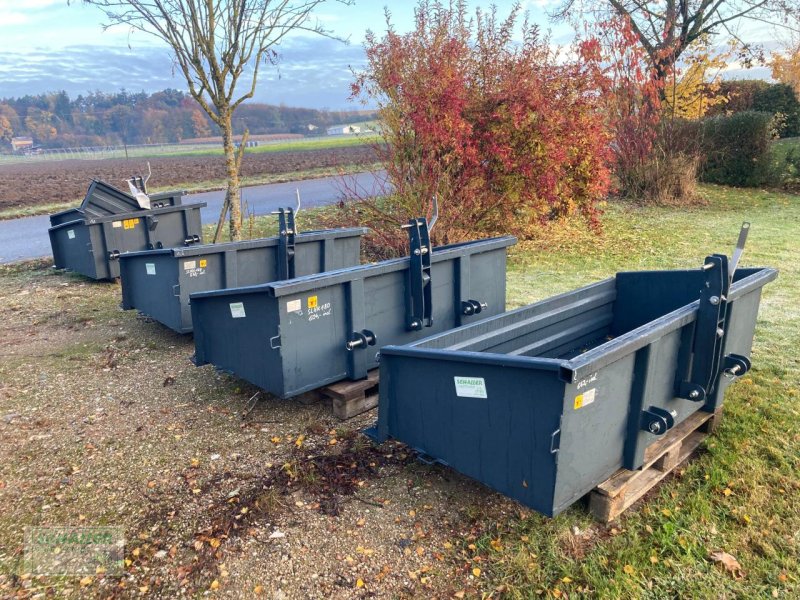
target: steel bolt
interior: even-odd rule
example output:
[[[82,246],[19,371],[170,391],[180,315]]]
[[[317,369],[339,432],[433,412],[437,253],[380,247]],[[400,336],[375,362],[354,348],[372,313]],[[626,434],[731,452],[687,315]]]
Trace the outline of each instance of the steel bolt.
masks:
[[[700,395],[699,391],[695,390],[692,390],[689,394],[689,398],[692,399],[697,399]]]
[[[709,301],[711,304],[716,306],[717,305],[720,303],[720,298],[716,296],[711,296],[713,297],[710,297]]]

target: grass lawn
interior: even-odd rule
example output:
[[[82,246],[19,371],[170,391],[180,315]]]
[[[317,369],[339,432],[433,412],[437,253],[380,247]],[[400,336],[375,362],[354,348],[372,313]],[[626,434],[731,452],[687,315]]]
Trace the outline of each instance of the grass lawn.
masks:
[[[708,253],[731,252],[743,220],[753,224],[742,266],[777,266],[781,276],[764,290],[753,350],[753,370],[728,390],[722,427],[704,443],[704,450],[610,527],[594,522],[579,503],[553,519],[545,518],[447,469],[411,461],[397,445],[375,451],[353,430],[374,421],[374,413],[341,425],[323,403],[309,406],[267,398],[242,417],[253,389],[234,378],[188,364],[192,341],[118,308],[119,286],[90,283],[76,276],[54,274],[45,265],[0,268],[0,503],[0,597],[72,590],[72,597],[159,595],[251,597],[256,589],[288,598],[417,597],[800,598],[800,290],[800,196],[703,185],[707,205],[688,209],[607,205],[602,236],[573,227],[543,232],[540,238],[511,248],[508,270],[508,308],[514,308],[626,270],[699,267]],[[120,580],[98,576],[85,582],[21,577],[21,529],[24,524],[113,523],[126,527],[126,576]],[[320,512],[319,505],[332,502],[331,491],[320,495],[319,470],[304,470],[342,451],[359,470],[356,491],[336,498],[337,515]],[[711,551],[725,551],[739,560],[741,572],[729,573],[709,559]],[[216,518],[231,514],[241,526],[219,535]],[[254,233],[271,233],[275,218],[254,221]]]
[[[728,390],[721,430],[706,443],[704,454],[685,466],[647,501],[610,529],[597,528],[579,506],[552,520],[537,516],[498,522],[474,541],[475,551],[466,550],[465,560],[480,555],[482,568],[492,587],[503,586],[511,596],[524,597],[537,593],[558,597],[582,592],[606,598],[648,597],[717,598],[800,597],[800,391],[800,219],[800,197],[782,194],[703,185],[707,206],[689,209],[646,208],[612,205],[607,209],[603,234],[599,239],[575,230],[550,237],[545,244],[521,244],[513,252],[509,275],[509,303],[513,308],[608,276],[619,270],[685,268],[701,264],[707,253],[732,251],[742,220],[753,225],[741,265],[779,267],[779,279],[764,289],[753,352],[753,371]],[[710,562],[708,553],[721,549],[737,557],[745,576],[737,580]]]

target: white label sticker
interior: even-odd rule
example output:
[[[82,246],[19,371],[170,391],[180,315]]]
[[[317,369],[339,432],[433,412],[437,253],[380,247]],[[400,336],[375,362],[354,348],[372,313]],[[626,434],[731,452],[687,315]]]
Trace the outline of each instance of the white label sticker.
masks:
[[[67,233],[68,239],[75,239],[75,234],[74,230],[68,230]]]
[[[146,263],[146,271],[147,275],[155,275],[156,273],[156,268],[154,263]]]
[[[237,318],[242,318],[246,317],[244,306],[242,302],[232,303],[229,305],[232,318],[236,319]]]
[[[196,261],[192,260],[194,261],[185,261],[184,264],[184,269],[187,270],[195,269],[196,267]]]
[[[295,299],[297,300],[288,301],[286,305],[287,312],[298,312],[302,310],[302,299]]]
[[[575,397],[574,404],[574,409],[577,410],[585,406],[594,402],[596,397],[596,388],[592,388]]]
[[[122,227],[122,221],[115,221],[111,223],[113,228],[118,228]]]
[[[479,398],[485,399],[488,398],[484,378],[455,376],[454,378],[456,393],[458,397]]]

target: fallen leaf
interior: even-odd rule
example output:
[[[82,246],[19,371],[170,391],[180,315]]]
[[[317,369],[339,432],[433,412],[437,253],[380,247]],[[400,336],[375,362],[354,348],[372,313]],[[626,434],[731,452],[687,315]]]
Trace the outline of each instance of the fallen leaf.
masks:
[[[656,555],[651,555],[650,557],[650,561],[652,564],[656,564],[660,561],[659,560]]]
[[[140,587],[139,588],[140,593],[144,594],[148,592],[149,590],[149,586],[145,585]]]
[[[474,569],[473,567],[472,573],[475,577],[479,577],[481,574],[481,569],[476,567]]]
[[[217,590],[220,586],[219,582],[216,579],[211,583],[210,588],[212,590]]]
[[[277,444],[280,443],[281,439],[279,436],[273,436],[270,440],[273,444]]]
[[[736,558],[730,554],[721,550],[710,552],[709,558],[714,562],[721,564],[727,572],[731,574],[734,579],[740,579],[744,577],[744,573],[740,564]]]
[[[635,570],[633,566],[629,564],[626,564],[623,568],[623,570],[626,574],[630,575],[634,575],[635,574]]]
[[[93,579],[91,576],[87,576],[80,580],[80,583],[81,587],[86,587],[92,584],[93,583]]]
[[[502,549],[502,545],[500,539],[495,539],[497,540],[491,540],[490,544],[492,548],[496,551],[500,551]]]
[[[726,497],[731,495],[732,494],[732,490],[730,488],[726,487],[722,492]]]
[[[566,576],[564,577],[563,577],[561,581],[566,584],[568,584],[572,582],[573,581],[570,577]]]
[[[299,448],[302,447],[305,437],[304,435],[299,435],[295,442],[295,446]]]
[[[356,586],[357,588],[361,588],[365,585],[363,580],[359,578],[356,582]]]
[[[192,458],[190,463],[192,468],[196,468],[199,467],[200,461],[198,458]]]
[[[262,594],[264,589],[262,585],[256,585],[253,591],[255,595],[259,595]]]
[[[361,518],[357,520],[356,524],[357,526],[362,527],[365,525],[365,519],[363,518]]]

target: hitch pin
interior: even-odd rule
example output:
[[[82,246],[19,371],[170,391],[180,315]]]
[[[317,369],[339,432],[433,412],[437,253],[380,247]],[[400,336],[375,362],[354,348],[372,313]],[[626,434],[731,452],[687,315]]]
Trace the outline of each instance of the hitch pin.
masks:
[[[737,364],[737,365],[725,370],[725,375],[730,378],[734,378],[741,369],[741,366]]]

